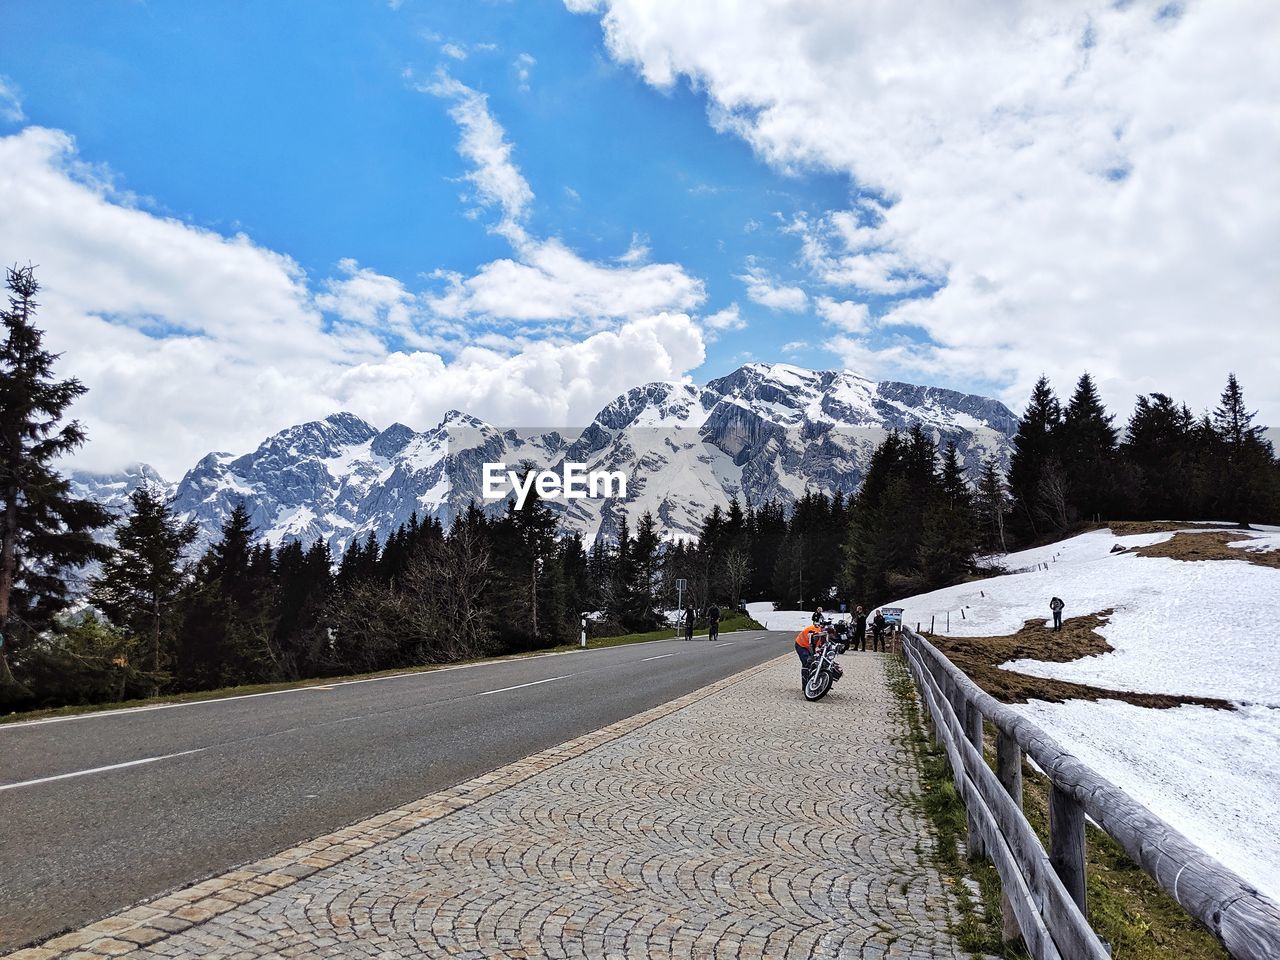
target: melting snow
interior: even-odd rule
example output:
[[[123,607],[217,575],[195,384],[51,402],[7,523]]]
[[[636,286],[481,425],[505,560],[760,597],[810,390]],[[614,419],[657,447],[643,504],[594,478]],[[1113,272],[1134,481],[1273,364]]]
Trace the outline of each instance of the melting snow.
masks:
[[[1234,712],[1193,707],[1157,711],[1115,701],[1052,703],[1034,702],[1020,707],[1063,745],[1272,897],[1280,899],[1280,786],[1280,646],[1272,634],[1280,618],[1280,570],[1236,560],[1186,561],[1109,552],[1116,543],[1130,548],[1167,540],[1173,533],[1120,537],[1098,530],[1054,545],[1009,555],[1003,562],[1010,568],[1048,564],[1045,569],[960,585],[900,601],[907,622],[924,621],[951,611],[951,635],[1006,635],[1017,631],[1026,619],[1049,618],[1048,601],[1054,594],[1065,600],[1067,617],[1114,609],[1110,622],[1099,630],[1115,652],[1062,664],[1022,661],[1004,665],[1025,673],[1113,689],[1217,697],[1240,705]],[[1277,545],[1278,536],[1253,534],[1252,550]]]

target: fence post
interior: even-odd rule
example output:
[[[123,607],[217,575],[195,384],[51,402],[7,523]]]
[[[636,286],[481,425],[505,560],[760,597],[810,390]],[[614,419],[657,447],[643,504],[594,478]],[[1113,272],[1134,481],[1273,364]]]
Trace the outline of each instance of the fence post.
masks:
[[[1022,751],[1017,741],[1003,730],[999,730],[997,737],[997,778],[1018,808],[1022,809]],[[1007,894],[1002,894],[1002,935],[1005,942],[1016,942],[1022,935]]]
[[[1085,814],[1078,802],[1055,784],[1051,790],[1049,799],[1050,845],[1050,862],[1067,892],[1076,903],[1082,913],[1087,917],[1085,863]]]
[[[964,721],[965,732],[969,741],[978,753],[980,758],[983,756],[983,715],[975,703],[964,701],[964,709],[960,714]],[[976,817],[969,813],[967,820],[968,831],[967,840],[969,856],[986,856],[985,844],[977,825]],[[982,802],[976,795],[969,798],[967,806]]]

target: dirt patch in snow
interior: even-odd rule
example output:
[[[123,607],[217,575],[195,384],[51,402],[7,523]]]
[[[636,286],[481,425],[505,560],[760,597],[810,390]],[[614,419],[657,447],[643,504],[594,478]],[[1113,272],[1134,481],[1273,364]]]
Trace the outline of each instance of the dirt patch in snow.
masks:
[[[1190,704],[1219,709],[1233,709],[1229,702],[1212,698],[1116,691],[1089,685],[1033,676],[999,668],[1000,664],[1015,660],[1028,659],[1044,662],[1065,663],[1110,652],[1114,649],[1095,629],[1107,623],[1113,611],[1107,610],[1099,613],[1064,619],[1062,631],[1054,632],[1040,617],[1026,621],[1018,632],[1009,636],[975,637],[931,636],[930,640],[986,692],[1005,703],[1024,703],[1031,699],[1052,702],[1071,700],[1118,700],[1140,706],[1164,709]]]
[[[1115,536],[1130,536],[1184,530],[1189,526],[1195,526],[1184,522],[1162,521],[1112,521],[1107,526]]]
[[[1259,551],[1228,545],[1252,539],[1248,535],[1236,532],[1215,532],[1179,533],[1167,541],[1139,548],[1132,552],[1142,557],[1160,557],[1188,561],[1221,560],[1241,560],[1258,565],[1280,569],[1280,550]]]

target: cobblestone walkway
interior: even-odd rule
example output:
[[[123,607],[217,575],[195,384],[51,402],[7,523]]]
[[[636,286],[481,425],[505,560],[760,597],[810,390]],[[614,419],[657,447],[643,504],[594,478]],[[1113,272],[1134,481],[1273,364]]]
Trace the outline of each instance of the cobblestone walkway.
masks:
[[[964,956],[946,934],[952,908],[928,859],[930,833],[906,797],[918,789],[879,655],[851,653],[842,658],[847,674],[825,701],[808,705],[800,695],[794,658],[773,661],[679,701],[301,848],[19,954],[26,959],[118,955],[142,958],[409,957],[769,957],[935,958]]]

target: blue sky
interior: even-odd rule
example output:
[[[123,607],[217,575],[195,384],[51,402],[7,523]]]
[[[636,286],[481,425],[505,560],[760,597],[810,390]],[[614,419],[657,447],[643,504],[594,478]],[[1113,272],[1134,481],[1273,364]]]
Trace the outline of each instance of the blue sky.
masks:
[[[465,272],[510,251],[483,219],[470,219],[457,182],[467,167],[456,151],[458,131],[440,100],[415,91],[412,78],[427,80],[440,68],[484,95],[515,148],[514,159],[536,195],[530,223],[540,234],[558,236],[583,257],[602,261],[622,255],[639,236],[655,261],[678,262],[707,285],[706,313],[740,302],[749,326],[712,344],[698,378],[726,373],[748,356],[782,360],[781,346],[804,338],[808,321],[749,303],[741,279],[749,257],[781,281],[799,276],[796,238],[779,230],[797,214],[848,205],[850,178],[833,172],[779,173],[739,138],[716,132],[707,121],[707,99],[684,85],[660,92],[607,57],[598,22],[555,3],[409,3],[393,9],[384,2],[239,4],[123,3],[18,4],[0,48],[3,71],[22,89],[24,111],[31,122],[71,132],[84,162],[108,165],[121,188],[138,194],[146,208],[224,232],[245,231],[255,242],[293,257],[311,276],[326,276],[345,257],[420,290],[437,268]],[[786,355],[815,366],[835,361],[816,348]]]
[[[1234,368],[1265,421],[1280,422],[1280,349],[1273,320],[1280,293],[1280,89],[1265,65],[1280,36],[1280,8],[1263,0],[1116,3],[1088,0],[1023,6],[707,0],[563,0],[222,3],[14,0],[0,41],[0,260],[38,263],[50,341],[91,391],[77,409],[93,439],[79,459],[92,468],[148,459],[172,476],[210,449],[241,451],[285,425],[347,408],[382,426],[397,419],[423,429],[455,406],[497,423],[580,425],[622,390],[651,379],[711,379],[755,358],[983,392],[1018,407],[1042,372],[1064,393],[1086,368],[1123,418],[1137,393],[1159,389],[1204,410]]]

